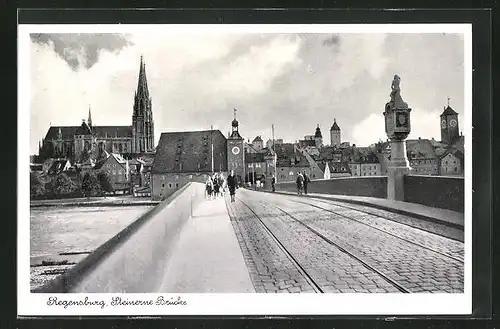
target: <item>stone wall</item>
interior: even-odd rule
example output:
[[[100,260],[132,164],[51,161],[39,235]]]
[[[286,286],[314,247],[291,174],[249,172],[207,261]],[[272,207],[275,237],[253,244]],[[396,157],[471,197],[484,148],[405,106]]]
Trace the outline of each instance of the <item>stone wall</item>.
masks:
[[[179,235],[180,231],[191,215],[191,210],[198,206],[204,199],[204,184],[192,183],[180,189],[160,204],[142,216],[97,249],[87,257],[64,274],[40,288],[36,289],[32,292],[55,293],[156,293],[161,285],[166,266]]]
[[[426,176],[410,175],[405,177],[404,181],[405,197],[405,201],[408,202],[421,204],[432,207],[447,209],[463,213],[464,211],[464,177]]]
[[[308,192],[313,193],[317,193],[343,195],[364,196],[383,198],[387,198],[387,177],[383,176],[367,176],[365,177],[343,177],[328,179],[316,180],[312,180],[308,187]],[[295,182],[284,182],[276,184],[276,191],[282,191],[295,192],[297,191]]]
[[[425,176],[409,175],[404,178],[405,201],[432,207],[451,210],[464,213],[464,177]],[[367,176],[365,177],[347,177],[318,180],[312,180],[308,187],[308,192],[337,195],[341,195],[362,196],[380,198],[387,198],[387,176]],[[282,182],[275,185],[277,191],[296,192],[296,186],[295,182]]]

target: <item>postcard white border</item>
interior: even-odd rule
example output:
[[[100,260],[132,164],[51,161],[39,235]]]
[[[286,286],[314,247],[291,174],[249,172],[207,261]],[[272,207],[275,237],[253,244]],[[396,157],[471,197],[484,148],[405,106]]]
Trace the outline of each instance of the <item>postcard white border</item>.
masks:
[[[18,230],[17,234],[18,296],[17,308],[19,316],[72,315],[259,315],[394,315],[471,314],[472,310],[472,130],[472,24],[345,24],[339,25],[321,24],[299,25],[119,25],[95,25],[18,25],[18,32],[18,169]],[[464,35],[464,70],[465,74],[464,103],[465,166],[465,230],[464,293],[460,294],[260,294],[71,294],[30,294],[29,243],[29,164],[28,166],[30,119],[29,111],[30,87],[30,33],[116,33],[147,32],[154,29],[154,34],[161,30],[166,33],[356,33],[460,33]],[[47,301],[49,296],[55,296],[61,299],[84,299],[86,295],[93,300],[105,300],[109,302],[113,296],[121,296],[127,299],[155,299],[160,295],[170,298],[179,296],[189,304],[185,306],[129,306],[100,308],[71,306],[67,308],[48,306]]]

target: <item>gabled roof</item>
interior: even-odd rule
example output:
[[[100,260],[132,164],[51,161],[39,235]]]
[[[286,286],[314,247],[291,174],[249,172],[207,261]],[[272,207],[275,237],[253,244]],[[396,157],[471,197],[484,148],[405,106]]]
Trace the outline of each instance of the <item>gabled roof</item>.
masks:
[[[84,121],[76,130],[75,134],[78,135],[91,135],[92,133],[92,131],[88,124]]]
[[[441,117],[451,115],[458,115],[457,111],[456,113],[448,104],[448,106],[444,108],[444,110],[440,116]]]
[[[429,159],[436,158],[435,150],[430,140],[426,139],[418,139],[414,140],[406,140],[406,145],[407,155],[415,154],[417,158],[422,158]]]
[[[279,145],[275,145],[275,150],[277,157],[277,167],[309,167],[309,163],[306,157],[300,152],[296,152],[294,144],[290,143],[284,143]]]
[[[453,155],[463,162],[464,158],[464,153],[457,149],[453,148],[448,148],[440,157],[440,159],[442,159],[448,155],[448,154],[452,154]]]
[[[220,168],[223,172],[227,170],[227,153],[226,149],[227,141],[224,135],[218,130],[205,130],[203,131],[176,132],[162,133],[158,145],[152,168],[152,173],[185,172],[211,172],[212,169],[211,164],[212,155],[211,146],[211,140],[213,143],[213,150],[214,170],[218,172]]]
[[[109,161],[114,161],[121,165],[123,168],[126,164],[126,160],[124,158],[117,154],[111,153],[113,154],[110,154],[106,157],[95,163],[94,169],[98,169],[102,168],[103,165]]]
[[[60,172],[64,169],[65,166],[70,165],[70,164],[69,160],[65,159],[61,159],[53,161],[48,171],[49,174],[56,174]]]
[[[262,136],[259,136],[255,137],[253,141],[252,142],[252,143],[259,142],[263,142],[262,138],[260,137]]]

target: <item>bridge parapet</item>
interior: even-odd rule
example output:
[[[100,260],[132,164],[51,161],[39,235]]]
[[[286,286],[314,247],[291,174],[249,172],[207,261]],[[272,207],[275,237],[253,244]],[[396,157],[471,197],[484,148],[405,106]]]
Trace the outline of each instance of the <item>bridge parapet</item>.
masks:
[[[38,292],[65,293],[63,292],[82,293],[138,293],[157,292],[162,282],[166,265],[181,229],[190,217],[193,209],[204,200],[204,185],[199,183],[188,183],[170,196],[157,206],[143,215],[96,250],[70,270],[47,284],[32,291]]]
[[[464,213],[464,177],[458,177],[430,176],[408,175],[404,179],[404,201],[408,202],[421,204],[427,206],[451,210]],[[308,192],[312,193],[383,198],[387,198],[387,176],[360,176],[356,177],[342,177],[327,179],[312,180],[308,187]],[[296,192],[296,186],[295,182],[282,182],[276,184],[276,191],[292,192]]]

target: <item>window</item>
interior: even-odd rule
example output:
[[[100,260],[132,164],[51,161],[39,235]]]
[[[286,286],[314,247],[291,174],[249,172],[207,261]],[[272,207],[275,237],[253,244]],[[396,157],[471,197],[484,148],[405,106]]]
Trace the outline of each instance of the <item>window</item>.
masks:
[[[180,187],[179,186],[179,183],[176,183],[176,188]]]
[[[315,178],[315,174],[313,174],[312,177]]]
[[[457,172],[457,167],[456,168],[455,166],[454,171]]]
[[[171,188],[172,186],[171,182],[170,184],[169,182],[168,187]]]
[[[164,188],[165,184],[163,183],[162,182],[161,187]]]

